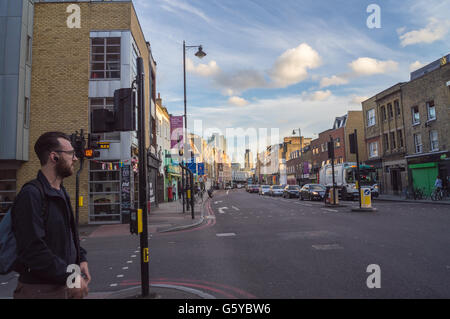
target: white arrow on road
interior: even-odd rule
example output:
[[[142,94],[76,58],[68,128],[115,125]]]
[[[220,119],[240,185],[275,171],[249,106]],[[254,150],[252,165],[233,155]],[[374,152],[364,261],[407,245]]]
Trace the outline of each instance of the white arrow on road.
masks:
[[[241,210],[240,209],[234,206],[231,207],[235,210],[237,211]]]
[[[226,213],[222,210],[227,210],[230,208],[226,207],[223,207],[219,208],[219,212],[220,214],[224,214]]]

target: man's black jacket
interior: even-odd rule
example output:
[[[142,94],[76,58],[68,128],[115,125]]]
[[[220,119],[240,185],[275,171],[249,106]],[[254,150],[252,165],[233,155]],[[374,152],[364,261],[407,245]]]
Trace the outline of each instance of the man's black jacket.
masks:
[[[69,239],[74,238],[77,252],[77,265],[86,260],[86,251],[80,247],[78,232],[68,194],[61,184],[61,188],[68,201],[68,206],[60,194],[51,187],[46,177],[39,171],[37,179],[42,183],[47,202],[47,216],[45,224],[42,212],[43,205],[39,189],[32,185],[26,185],[17,196],[13,213],[13,228],[17,243],[18,263],[23,265],[19,271],[20,275],[19,282],[30,284],[47,284],[66,285],[67,277],[71,274],[66,272],[69,264],[71,244]]]

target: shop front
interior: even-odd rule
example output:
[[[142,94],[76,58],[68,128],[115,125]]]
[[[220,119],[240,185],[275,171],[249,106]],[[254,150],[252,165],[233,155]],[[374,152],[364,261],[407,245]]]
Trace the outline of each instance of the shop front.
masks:
[[[444,188],[449,186],[450,172],[450,152],[445,151],[420,155],[408,156],[406,158],[408,162],[408,174],[410,177],[410,189],[421,189],[428,197],[433,192],[435,183],[438,175],[442,179]]]

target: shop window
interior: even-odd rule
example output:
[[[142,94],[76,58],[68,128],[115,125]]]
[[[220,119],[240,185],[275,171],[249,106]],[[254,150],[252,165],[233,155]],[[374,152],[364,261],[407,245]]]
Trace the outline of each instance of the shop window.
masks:
[[[121,221],[120,202],[120,166],[116,163],[103,163],[92,161],[90,162],[89,195],[89,219],[90,223],[118,223]]]

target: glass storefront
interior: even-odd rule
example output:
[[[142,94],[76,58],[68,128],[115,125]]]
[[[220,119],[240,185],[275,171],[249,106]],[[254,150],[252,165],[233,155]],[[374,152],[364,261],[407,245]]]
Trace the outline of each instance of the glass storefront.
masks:
[[[93,224],[98,223],[121,223],[121,213],[120,206],[121,202],[120,197],[120,168],[116,165],[111,166],[107,163],[100,163],[92,161],[90,162],[89,181],[89,223]]]

